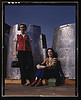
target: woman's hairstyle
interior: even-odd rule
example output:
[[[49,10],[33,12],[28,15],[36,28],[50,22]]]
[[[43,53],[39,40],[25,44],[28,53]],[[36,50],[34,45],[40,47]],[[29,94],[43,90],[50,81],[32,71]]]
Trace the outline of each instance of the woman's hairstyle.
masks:
[[[27,28],[26,24],[22,23],[21,25],[20,23],[18,30],[20,30],[20,26],[23,25],[25,26],[25,32]]]
[[[57,58],[58,57],[57,53],[52,49],[54,48],[48,48],[46,52],[46,56],[49,57],[48,54],[48,50],[52,50],[53,56],[53,57]]]

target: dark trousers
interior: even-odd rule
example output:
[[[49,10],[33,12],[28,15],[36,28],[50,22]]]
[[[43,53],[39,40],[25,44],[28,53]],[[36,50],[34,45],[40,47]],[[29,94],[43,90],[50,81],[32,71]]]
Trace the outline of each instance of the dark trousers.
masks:
[[[46,79],[53,78],[58,78],[59,77],[59,73],[58,70],[52,69],[37,69],[36,74],[35,72],[35,77],[39,77],[37,78],[42,79],[44,78]]]
[[[33,60],[32,53],[29,51],[18,51],[18,58],[20,65],[21,81],[21,84],[25,84],[26,83],[26,79],[29,79],[31,82],[33,70]]]
[[[44,78],[47,79],[52,78],[56,78],[57,79],[60,75],[58,70],[54,69],[45,69],[44,72]]]
[[[43,79],[44,69],[37,69],[36,74],[35,72],[35,77],[38,77],[39,79]]]
[[[38,77],[39,79],[43,79],[43,78],[47,79],[51,78],[55,78],[59,77],[59,71],[55,69],[37,69],[36,74],[35,72],[35,77]],[[46,66],[45,62],[44,64],[39,64],[45,66]]]

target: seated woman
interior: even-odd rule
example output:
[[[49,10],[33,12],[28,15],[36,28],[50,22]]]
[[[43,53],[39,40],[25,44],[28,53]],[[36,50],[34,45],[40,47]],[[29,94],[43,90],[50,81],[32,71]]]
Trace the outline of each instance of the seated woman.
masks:
[[[42,84],[42,79],[46,77],[48,78],[53,77],[58,78],[59,76],[59,72],[56,67],[57,67],[57,59],[56,54],[52,48],[48,48],[46,52],[47,56],[47,58],[43,61],[45,62],[41,62],[43,63],[37,65],[36,68],[37,66],[37,70],[35,74],[35,81],[30,85],[33,86],[41,86]],[[51,71],[51,69],[52,69],[52,70]]]

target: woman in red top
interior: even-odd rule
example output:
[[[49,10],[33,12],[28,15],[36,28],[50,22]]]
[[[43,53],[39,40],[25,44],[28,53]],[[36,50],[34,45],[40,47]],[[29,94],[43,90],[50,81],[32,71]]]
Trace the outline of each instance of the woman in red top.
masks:
[[[14,39],[15,47],[15,56],[14,57],[16,61],[17,58],[17,56],[20,64],[21,81],[21,84],[24,85],[30,85],[27,83],[26,82],[27,77],[30,81],[30,84],[32,79],[31,73],[32,75],[33,66],[33,62],[32,49],[29,37],[26,33],[25,35],[25,32],[27,28],[25,24],[20,24],[19,28],[21,32],[21,34],[17,34],[17,37],[16,35]],[[18,52],[18,57],[17,54],[17,50]]]

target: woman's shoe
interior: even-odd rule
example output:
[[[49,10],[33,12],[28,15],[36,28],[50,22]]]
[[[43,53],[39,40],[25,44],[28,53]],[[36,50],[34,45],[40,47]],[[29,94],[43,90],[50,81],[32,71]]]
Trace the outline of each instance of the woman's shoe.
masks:
[[[43,86],[42,81],[41,82],[37,81],[39,82],[34,86]]]
[[[31,85],[31,86],[35,86],[37,84],[37,80],[35,80]]]

